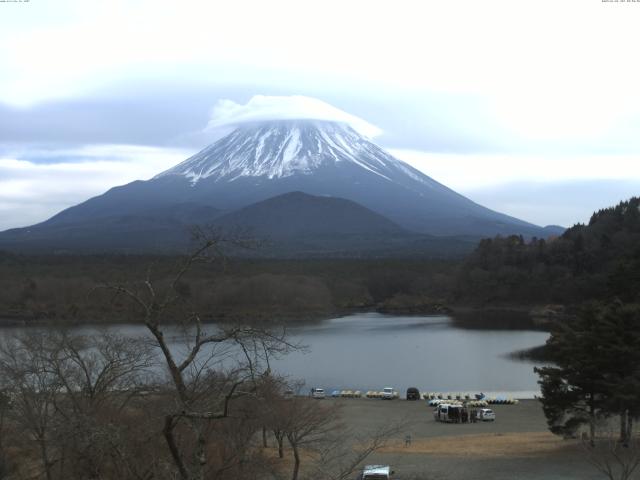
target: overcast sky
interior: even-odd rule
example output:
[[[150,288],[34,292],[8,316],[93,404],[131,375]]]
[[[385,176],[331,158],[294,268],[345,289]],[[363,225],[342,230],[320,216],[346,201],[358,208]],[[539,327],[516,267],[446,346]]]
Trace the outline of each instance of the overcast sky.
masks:
[[[640,68],[638,60],[640,2],[605,2],[601,0],[471,1],[254,1],[213,2],[209,1],[114,0],[106,1],[33,0],[25,2],[0,2],[0,180],[0,229],[32,224],[115,185],[151,177],[206,145],[224,130],[226,119],[286,115],[302,110],[351,122],[397,156],[481,204],[535,223],[567,225],[587,221],[592,211],[640,193]]]

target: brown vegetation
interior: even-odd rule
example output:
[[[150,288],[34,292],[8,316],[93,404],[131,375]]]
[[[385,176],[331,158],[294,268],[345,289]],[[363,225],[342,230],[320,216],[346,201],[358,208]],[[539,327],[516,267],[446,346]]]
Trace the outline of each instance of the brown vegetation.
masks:
[[[224,263],[200,263],[193,266],[188,279],[183,279],[178,287],[203,314],[203,321],[239,322],[256,324],[311,320],[354,311],[378,309],[382,311],[406,310],[406,300],[420,298],[420,309],[413,308],[413,313],[432,313],[434,304],[442,304],[454,276],[453,264],[444,262],[391,260],[251,260],[231,259]],[[6,323],[70,323],[135,322],[127,303],[118,297],[114,302],[109,294],[96,292],[89,298],[86,292],[106,282],[112,284],[126,283],[128,279],[149,277],[156,285],[167,287],[180,259],[175,257],[112,256],[22,256],[0,253],[0,321]]]
[[[575,441],[572,445],[549,432],[524,432],[516,433],[473,434],[441,437],[426,439],[414,440],[409,447],[398,441],[391,443],[380,451],[387,453],[414,453],[440,455],[465,456],[478,456],[482,457],[495,456],[527,456],[544,455],[556,452],[560,454],[563,449],[575,447]]]
[[[36,329],[5,340],[0,349],[0,478],[56,480],[66,478],[137,480],[165,479],[202,480],[302,478],[302,472],[329,479],[344,479],[394,431],[392,426],[357,442],[360,448],[353,449],[353,435],[341,424],[337,410],[309,399],[283,394],[292,387],[271,373],[270,358],[298,347],[289,343],[284,332],[260,327],[225,323],[207,327],[198,312],[201,302],[195,301],[186,275],[201,263],[220,260],[215,251],[222,239],[203,236],[201,246],[178,264],[173,274],[155,280],[150,269],[139,281],[99,283],[91,290],[91,304],[111,315],[116,312],[146,327],[149,336],[138,339],[103,334],[89,337],[53,330],[46,334]],[[268,434],[271,430],[279,444],[279,459],[269,454]],[[286,451],[294,462],[282,461]],[[171,341],[177,335],[180,340],[178,348]],[[298,291],[304,291],[304,282],[297,282]]]

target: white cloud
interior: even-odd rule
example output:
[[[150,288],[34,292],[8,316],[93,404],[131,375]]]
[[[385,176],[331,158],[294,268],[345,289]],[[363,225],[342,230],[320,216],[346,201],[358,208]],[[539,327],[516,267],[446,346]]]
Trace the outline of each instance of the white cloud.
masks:
[[[440,182],[456,190],[467,192],[518,181],[541,182],[581,181],[596,180],[640,180],[640,159],[633,155],[582,155],[578,156],[505,154],[450,154],[398,149],[389,149],[392,154]]]
[[[54,152],[60,154],[83,160],[79,161],[47,164],[7,157],[0,158],[0,231],[9,228],[31,225],[45,220],[65,208],[82,202],[93,196],[101,194],[110,188],[136,180],[149,178],[161,171],[174,165],[188,156],[189,152],[148,147],[121,145],[96,145]],[[43,156],[43,150],[29,152],[25,150],[23,154],[31,156]]]
[[[636,57],[639,10],[636,3],[574,0],[523,2],[510,0],[402,1],[392,4],[385,2],[328,0],[312,7],[296,0],[213,2],[205,0],[182,2],[112,0],[104,3],[57,0],[53,6],[41,1],[4,9],[0,18],[0,42],[8,47],[0,51],[0,102],[24,107],[60,98],[92,97],[96,91],[108,95],[112,86],[138,82],[146,87],[166,82],[183,91],[202,86],[244,86],[246,91],[302,92],[333,99],[332,93],[370,99],[370,104],[400,125],[405,120],[394,101],[400,93],[412,96],[425,114],[421,116],[442,124],[442,118],[454,117],[446,129],[463,140],[484,124],[483,139],[499,147],[524,145],[533,151],[538,142],[558,142],[558,147],[578,148],[596,140],[612,150],[624,143],[630,152],[640,149],[637,132],[627,127],[640,110],[640,63],[628,60]],[[475,112],[464,100],[470,97],[482,100],[482,112]],[[443,101],[420,102],[424,98],[433,98],[443,93]],[[465,124],[472,117],[474,125]]]
[[[553,224],[567,226],[580,222],[587,222],[594,211],[614,205],[621,201],[640,194],[640,162],[637,156],[627,155],[550,156],[519,155],[447,154],[395,149],[390,151],[393,155],[447,186],[484,206],[539,225]]]
[[[377,127],[356,116],[350,114],[318,99],[300,95],[284,96],[277,96],[255,95],[245,104],[240,104],[228,99],[219,100],[213,108],[207,130],[225,126],[265,120],[308,119],[334,121],[348,124],[362,134],[371,138],[380,134],[381,130]]]
[[[235,82],[239,75],[254,85],[268,79],[289,86],[291,72],[304,72],[307,83],[314,81],[332,90],[352,81],[364,88],[371,85],[453,92],[478,93],[500,99],[535,98],[556,105],[577,91],[587,107],[591,98],[604,94],[617,100],[635,98],[640,72],[637,62],[629,62],[636,52],[638,9],[636,5],[610,5],[600,2],[542,0],[524,3],[511,0],[407,1],[390,4],[384,2],[328,0],[312,8],[296,0],[216,2],[192,0],[186,5],[179,2],[113,0],[105,4],[58,0],[53,8],[39,1],[23,8],[25,17],[0,19],[0,39],[9,47],[0,53],[0,63],[5,64],[0,79],[0,96],[5,102],[28,103],[59,96],[58,86],[69,94],[103,84],[105,78],[131,76],[132,72],[160,67],[166,77],[177,71],[182,78],[206,82]],[[45,23],[52,9],[66,12]],[[197,66],[199,75],[188,74]]]

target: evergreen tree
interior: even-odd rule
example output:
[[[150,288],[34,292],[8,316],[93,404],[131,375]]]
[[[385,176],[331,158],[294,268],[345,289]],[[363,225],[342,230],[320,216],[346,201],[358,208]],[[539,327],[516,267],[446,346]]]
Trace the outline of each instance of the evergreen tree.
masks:
[[[551,432],[562,436],[573,436],[582,425],[589,424],[591,444],[594,440],[596,420],[605,413],[606,384],[602,368],[607,359],[599,340],[599,327],[597,310],[594,306],[585,310],[583,314],[572,321],[558,327],[547,342],[547,348],[555,366],[548,366],[534,369],[540,376],[539,383],[541,387],[543,409]]]
[[[551,432],[563,435],[574,435],[580,426],[587,424],[590,428],[590,440],[592,444],[595,436],[595,423],[600,418],[619,414],[621,423],[620,440],[627,445],[631,437],[633,419],[640,416],[640,309],[636,306],[615,302],[606,306],[592,305],[584,309],[578,317],[562,326],[552,334],[547,344],[554,365],[535,369],[540,376],[543,408]]]
[[[632,431],[633,419],[640,417],[640,308],[635,305],[625,305],[620,302],[615,302],[600,311],[599,318],[600,341],[608,361],[603,367],[604,385],[607,392],[606,404],[609,410],[620,415],[620,440],[626,447],[630,443]]]

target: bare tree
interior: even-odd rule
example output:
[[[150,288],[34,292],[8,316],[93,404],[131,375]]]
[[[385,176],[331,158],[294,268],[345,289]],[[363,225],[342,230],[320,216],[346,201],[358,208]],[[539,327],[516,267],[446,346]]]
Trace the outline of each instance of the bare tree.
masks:
[[[291,448],[294,460],[291,479],[296,480],[302,476],[304,458],[308,465],[303,470],[312,478],[321,478],[329,480],[344,480],[351,477],[367,458],[375,452],[384,447],[389,440],[406,429],[406,423],[400,422],[385,425],[373,431],[365,432],[355,432],[347,427],[341,418],[341,408],[339,404],[322,402],[311,398],[297,396],[292,398],[282,398],[275,403],[276,407],[272,411],[274,435],[283,434]]]
[[[5,432],[5,422],[7,415],[11,408],[11,399],[9,395],[4,391],[0,391],[0,455],[4,450],[4,441],[3,443]]]
[[[372,454],[385,447],[390,440],[406,429],[406,421],[385,425],[372,432],[366,434],[355,432],[342,428],[335,432],[331,441],[325,443],[326,448],[321,451],[314,465],[315,472],[328,480],[345,480],[353,475]]]
[[[258,411],[261,418],[261,422],[262,444],[263,448],[267,448],[267,432],[271,432],[276,440],[278,451],[278,456],[280,459],[284,458],[284,443],[289,413],[288,410],[288,400],[284,398],[284,392],[290,388],[284,379],[274,376],[268,371],[260,380],[258,389],[260,402]]]
[[[129,427],[133,421],[130,412],[125,412],[124,408],[140,389],[134,387],[141,382],[152,358],[150,350],[134,340],[110,335],[78,336],[52,330],[45,333],[34,331],[6,340],[0,349],[0,366],[5,388],[11,399],[10,421],[21,433],[25,442],[32,438],[38,447],[44,476],[48,479],[58,477],[93,478],[127,467],[129,474],[122,473],[119,478],[141,478],[134,472],[141,463],[135,457],[128,464],[121,453],[123,446],[131,447],[133,437],[141,438],[143,430],[137,427],[133,436]]]
[[[50,373],[58,377],[66,393],[64,397],[65,407],[62,412],[70,411],[74,416],[86,415],[99,409],[105,404],[116,405],[121,409],[125,407],[130,399],[137,394],[143,386],[149,383],[148,379],[155,359],[153,352],[147,343],[140,339],[103,332],[89,336],[75,335],[62,331],[51,333],[45,348],[45,366]]]
[[[207,446],[211,422],[229,418],[231,414],[231,401],[238,397],[256,394],[255,378],[268,364],[269,356],[285,353],[293,346],[288,343],[283,332],[275,334],[267,330],[246,326],[205,326],[200,315],[190,301],[185,277],[197,263],[214,261],[223,258],[220,252],[224,239],[216,235],[205,235],[199,231],[200,246],[182,261],[172,279],[165,286],[154,282],[149,271],[145,280],[136,284],[103,285],[103,288],[126,298],[134,305],[136,317],[148,329],[160,351],[169,376],[174,406],[165,414],[162,432],[179,476],[184,480],[203,480],[210,464]],[[172,348],[169,332],[178,326],[182,348]],[[185,424],[191,433],[192,442],[179,441],[178,437],[183,436]]]
[[[335,404],[327,406],[320,405],[317,401],[304,397],[297,396],[286,400],[288,404],[286,420],[282,428],[292,450],[294,462],[291,480],[297,480],[299,476],[303,450],[311,453],[320,451],[326,442],[330,441],[333,433],[340,428],[338,417],[339,407]]]
[[[625,443],[620,441],[612,430],[608,432],[606,428],[602,428],[602,435],[596,437],[596,441],[592,445],[590,441],[582,440],[582,447],[586,460],[597,470],[604,475],[610,480],[630,480],[640,465],[640,440],[636,437],[629,437]]]
[[[11,397],[5,392],[0,390],[0,479],[6,478],[9,474],[12,468],[11,464],[7,458],[5,448],[5,442],[4,442],[6,431],[5,427],[7,415],[11,408]]]
[[[184,480],[259,480],[279,477],[284,464],[258,445],[260,432],[264,447],[267,429],[275,433],[280,457],[285,457],[285,438],[293,456],[293,480],[300,479],[303,461],[305,471],[319,473],[320,478],[345,479],[366,457],[381,446],[389,431],[379,432],[364,440],[350,435],[348,441],[336,405],[299,397],[285,398],[286,381],[271,374],[270,359],[300,347],[287,341],[285,330],[275,332],[254,326],[204,323],[193,301],[186,276],[199,262],[218,261],[219,238],[207,237],[201,247],[182,261],[169,281],[155,280],[150,268],[142,282],[102,285],[99,290],[117,303],[133,306],[128,310],[146,329],[145,339],[134,339],[100,333],[92,336],[74,335],[64,331],[31,332],[0,344],[1,391],[6,391],[12,407],[7,414],[12,428],[20,429],[16,437],[29,446],[21,450],[31,465],[37,452],[42,472],[20,472],[31,478],[119,478],[123,480],[179,479]]]
[[[53,468],[56,462],[58,453],[51,443],[57,415],[55,407],[56,398],[64,387],[58,377],[51,374],[47,367],[46,356],[42,354],[46,349],[46,336],[37,332],[31,332],[24,335],[9,338],[0,344],[0,371],[4,384],[4,389],[12,399],[12,408],[10,412],[13,420],[27,437],[32,438],[37,445],[43,474],[49,480],[53,479]]]
[[[120,453],[121,444],[128,443],[123,434],[127,427],[128,413],[123,410],[140,392],[147,379],[154,356],[149,346],[139,340],[106,333],[96,334],[90,336],[72,335],[64,331],[52,333],[45,347],[45,366],[50,373],[58,378],[65,392],[56,399],[55,407],[62,421],[57,431],[61,451],[60,474],[64,475],[70,472],[77,476],[98,475],[102,472],[111,470],[120,465],[127,465]]]

